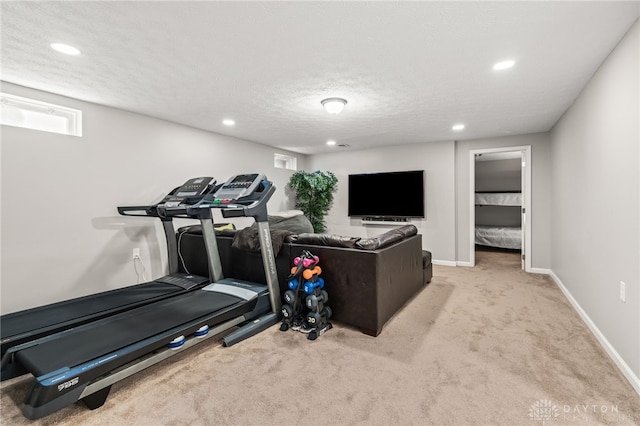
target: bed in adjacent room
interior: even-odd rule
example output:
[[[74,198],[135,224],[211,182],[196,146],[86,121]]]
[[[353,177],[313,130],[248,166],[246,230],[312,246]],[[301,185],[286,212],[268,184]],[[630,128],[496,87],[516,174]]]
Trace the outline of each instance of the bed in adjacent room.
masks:
[[[520,221],[520,207],[522,203],[521,192],[476,192],[475,197],[476,209],[483,209],[476,212],[475,243],[478,245],[506,249],[521,249],[522,245],[522,230],[519,225]],[[491,224],[483,224],[483,219]]]
[[[508,249],[521,249],[522,245],[522,231],[520,227],[493,226],[481,225],[476,225],[475,230],[475,244],[485,246]]]

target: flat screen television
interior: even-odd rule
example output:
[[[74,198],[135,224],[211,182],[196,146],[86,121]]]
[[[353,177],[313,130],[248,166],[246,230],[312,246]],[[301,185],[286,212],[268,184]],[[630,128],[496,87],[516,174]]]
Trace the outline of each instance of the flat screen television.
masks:
[[[425,218],[424,170],[416,170],[414,171],[405,171],[359,174],[352,174],[348,176],[348,215],[352,217],[379,218],[383,219],[402,218]]]

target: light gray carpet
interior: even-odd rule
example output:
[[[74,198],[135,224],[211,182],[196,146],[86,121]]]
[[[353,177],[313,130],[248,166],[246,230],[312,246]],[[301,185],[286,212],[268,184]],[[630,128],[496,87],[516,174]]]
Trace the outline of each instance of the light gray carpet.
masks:
[[[485,425],[492,424],[569,425],[602,424],[631,425],[640,423],[640,399],[548,276],[522,273],[517,254],[478,251],[476,268],[434,266],[434,280],[391,320],[377,339],[340,324],[314,342],[294,331],[280,332],[276,326],[249,340],[226,349],[213,339],[114,385],[105,406],[90,412],[80,402],[43,419],[38,424],[83,425],[348,425]],[[1,419],[3,425],[29,424],[18,408],[30,381],[25,377],[1,384]]]

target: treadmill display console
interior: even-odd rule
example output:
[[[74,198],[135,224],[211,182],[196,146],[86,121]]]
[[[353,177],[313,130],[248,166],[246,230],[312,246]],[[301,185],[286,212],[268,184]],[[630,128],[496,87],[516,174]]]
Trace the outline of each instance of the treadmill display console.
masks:
[[[211,185],[215,184],[215,179],[211,177],[199,177],[190,179],[177,189],[165,197],[163,201],[164,207],[170,208],[178,206],[190,198],[201,196],[206,192]]]
[[[186,197],[198,195],[202,194],[207,188],[213,179],[209,177],[200,177],[191,179],[178,189],[175,195],[179,197]]]
[[[233,176],[226,181],[214,195],[213,204],[227,204],[244,197],[250,195],[256,191],[264,180],[266,180],[266,176],[262,174],[245,174]]]

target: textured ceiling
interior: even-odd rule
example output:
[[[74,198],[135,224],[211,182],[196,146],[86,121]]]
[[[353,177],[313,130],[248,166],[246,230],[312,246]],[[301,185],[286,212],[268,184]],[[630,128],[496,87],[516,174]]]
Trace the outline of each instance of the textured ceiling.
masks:
[[[466,139],[549,131],[640,14],[640,2],[337,2],[216,2],[212,1],[134,2],[91,1],[75,2],[1,2],[1,77],[4,81],[135,112],[302,153],[315,153],[397,144]],[[348,99],[348,105],[340,116],[328,115],[319,102],[334,95]],[[48,48],[51,42],[71,43],[83,52],[79,57],[64,56]],[[506,58],[518,61],[513,69],[495,73],[491,65]],[[232,129],[221,124],[223,118],[233,118],[237,124]],[[451,131],[451,126],[462,121],[467,127],[461,132]],[[329,138],[349,148],[325,146]]]

